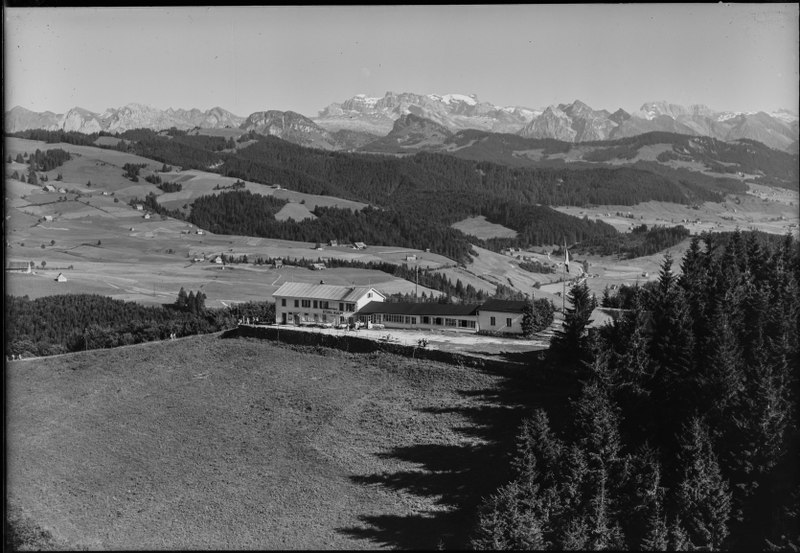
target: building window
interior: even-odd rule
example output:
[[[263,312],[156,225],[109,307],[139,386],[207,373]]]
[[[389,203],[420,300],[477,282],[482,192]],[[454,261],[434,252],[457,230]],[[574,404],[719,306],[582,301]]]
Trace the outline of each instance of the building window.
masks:
[[[372,297],[372,293],[370,292],[368,292],[367,297],[367,298],[371,298]]]
[[[299,300],[295,299],[294,302],[294,306],[295,308],[299,307]]]
[[[313,308],[316,309],[318,308],[318,302],[317,300],[313,300]]]
[[[493,315],[491,318],[490,316],[490,326],[496,326],[496,319]]]
[[[352,312],[355,311],[355,304],[349,303],[346,306],[348,312]]]
[[[339,311],[343,311],[345,310],[344,305],[344,303],[339,303]]]
[[[507,327],[511,327],[512,325],[512,319],[510,318],[506,318],[506,325]]]
[[[325,309],[329,309],[329,303],[326,301],[320,301],[320,308]]]
[[[311,300],[303,299],[305,300],[301,300],[302,302],[302,307],[303,307],[307,308],[311,306]]]
[[[439,326],[443,325],[443,319],[440,317],[438,317],[434,319],[435,323],[435,325],[439,325]]]
[[[284,307],[286,306],[286,300],[287,299],[283,298],[281,300],[281,306]]]
[[[422,323],[425,324],[431,324],[430,321],[430,317],[428,316],[423,316],[422,319]]]
[[[327,315],[325,314],[322,315],[322,320],[323,322],[327,322]]]

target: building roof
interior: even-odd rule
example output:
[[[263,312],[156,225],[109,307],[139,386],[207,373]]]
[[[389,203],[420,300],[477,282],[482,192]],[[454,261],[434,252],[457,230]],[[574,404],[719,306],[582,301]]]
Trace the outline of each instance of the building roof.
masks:
[[[370,302],[358,311],[359,314],[375,314],[379,313],[384,314],[445,316],[472,316],[476,315],[479,306],[474,304],[443,304],[428,302],[415,303],[397,302]]]
[[[286,282],[277,291],[273,293],[273,296],[304,297],[304,298],[341,301],[356,301],[370,291],[377,293],[382,297],[386,296],[373,288],[369,287],[362,287],[331,285],[315,284],[291,282]]]
[[[31,264],[30,262],[26,261],[6,261],[6,269],[29,269]]]
[[[480,306],[480,311],[488,311],[510,313],[522,313],[526,302],[522,301],[505,300],[489,299]]]

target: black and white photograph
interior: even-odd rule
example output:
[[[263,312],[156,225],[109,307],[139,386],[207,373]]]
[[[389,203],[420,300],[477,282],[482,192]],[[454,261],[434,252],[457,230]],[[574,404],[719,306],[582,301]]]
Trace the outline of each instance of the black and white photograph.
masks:
[[[800,9],[796,3],[67,6],[11,3],[3,8],[5,485],[4,548],[10,551],[137,550],[449,550],[800,551]]]

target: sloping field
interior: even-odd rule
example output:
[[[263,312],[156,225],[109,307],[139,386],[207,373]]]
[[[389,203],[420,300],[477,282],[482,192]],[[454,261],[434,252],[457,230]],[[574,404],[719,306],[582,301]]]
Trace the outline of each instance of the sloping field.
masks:
[[[265,341],[208,336],[8,363],[6,376],[7,392],[6,462],[8,502],[27,520],[52,533],[54,540],[78,548],[103,549],[347,549],[463,547],[472,512],[455,507],[473,505],[506,477],[493,461],[502,452],[492,444],[508,446],[523,413],[519,404],[546,396],[537,388],[485,372],[380,353],[359,355],[332,350],[299,350]]]
[[[700,204],[696,210],[690,206],[656,201],[644,202],[633,206],[561,207],[554,207],[557,211],[579,217],[587,216],[591,219],[599,219],[624,232],[631,227],[643,224],[673,226],[681,224],[695,234],[705,231],[733,231],[737,227],[743,230],[759,230],[770,233],[783,234],[792,231],[790,225],[797,224],[800,219],[798,208],[798,192],[748,185],[751,191],[747,194],[738,196],[738,202],[731,197],[720,203],[707,202]],[[633,218],[624,217],[629,212]],[[623,216],[616,215],[619,211]]]
[[[309,210],[305,205],[297,203],[288,203],[280,210],[275,215],[275,219],[281,221],[291,220],[300,221],[307,219],[316,219],[317,217],[312,213]]]
[[[518,233],[512,229],[487,221],[484,215],[465,219],[450,226],[468,235],[474,236],[483,240],[493,238],[516,238]]]

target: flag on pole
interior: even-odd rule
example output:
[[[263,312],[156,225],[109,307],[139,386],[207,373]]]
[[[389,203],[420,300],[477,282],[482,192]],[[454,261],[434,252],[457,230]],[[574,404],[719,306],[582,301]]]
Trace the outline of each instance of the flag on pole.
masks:
[[[566,272],[569,272],[569,258],[568,251],[566,245],[566,241],[565,244],[565,261],[564,263]]]

